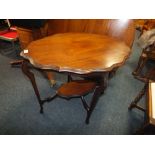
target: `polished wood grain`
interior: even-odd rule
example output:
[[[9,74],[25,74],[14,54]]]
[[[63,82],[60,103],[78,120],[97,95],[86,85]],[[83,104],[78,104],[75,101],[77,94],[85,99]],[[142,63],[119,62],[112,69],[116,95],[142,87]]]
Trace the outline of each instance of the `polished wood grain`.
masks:
[[[130,47],[131,47],[134,39],[134,35],[135,31],[134,24],[133,20],[125,19],[53,19],[48,21],[48,34],[50,35],[58,33],[75,32],[81,32],[97,34],[106,35],[113,37],[114,37],[123,41]]]
[[[119,40],[105,35],[101,35],[84,33],[66,33],[62,34],[58,34],[51,36],[35,41],[31,42],[27,48],[28,49],[28,53],[21,52],[21,56],[27,59],[36,67],[43,69],[49,69],[61,72],[71,72],[81,74],[96,72],[100,72],[111,71],[113,68],[121,66],[130,55],[130,48],[123,42]]]
[[[73,97],[77,97],[86,95],[95,89],[96,85],[96,83],[94,82],[82,80],[78,80],[74,81],[67,83],[64,84],[58,89],[57,94],[62,97],[70,98]]]

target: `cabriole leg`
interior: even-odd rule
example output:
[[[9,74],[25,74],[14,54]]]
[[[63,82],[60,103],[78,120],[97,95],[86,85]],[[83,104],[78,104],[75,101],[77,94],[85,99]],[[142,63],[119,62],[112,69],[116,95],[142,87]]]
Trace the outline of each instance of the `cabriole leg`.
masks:
[[[106,88],[107,86],[107,84],[108,80],[107,82],[108,78],[107,80],[109,73],[107,73],[109,72],[105,73],[100,77],[99,76],[98,83],[99,83],[95,90],[90,104],[89,109],[87,112],[86,121],[85,119],[86,124],[89,124],[89,121],[92,113],[97,103],[99,98]]]
[[[35,93],[37,97],[38,101],[40,105],[40,113],[43,113],[43,101],[41,100],[39,90],[38,90],[34,75],[32,72],[30,72],[28,65],[28,63],[25,59],[22,63],[22,70],[25,75],[29,78],[33,87]]]

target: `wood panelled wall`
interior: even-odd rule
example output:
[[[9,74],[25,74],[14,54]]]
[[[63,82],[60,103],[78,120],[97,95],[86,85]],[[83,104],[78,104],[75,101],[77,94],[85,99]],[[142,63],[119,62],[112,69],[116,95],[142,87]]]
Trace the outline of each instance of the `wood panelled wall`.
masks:
[[[48,35],[51,35],[56,33],[75,32],[82,32],[100,34],[105,34],[110,36],[115,37],[124,41],[125,41],[126,44],[131,47],[134,39],[134,34],[135,30],[133,20],[128,20],[110,19],[52,19],[48,21]]]

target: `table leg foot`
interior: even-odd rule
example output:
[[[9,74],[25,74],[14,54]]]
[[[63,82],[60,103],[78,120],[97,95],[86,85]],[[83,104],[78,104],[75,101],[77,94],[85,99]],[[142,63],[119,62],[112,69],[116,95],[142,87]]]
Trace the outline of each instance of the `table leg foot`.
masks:
[[[89,122],[89,118],[86,118],[85,122],[88,126]]]
[[[41,105],[40,109],[40,113],[43,114],[43,107]]]

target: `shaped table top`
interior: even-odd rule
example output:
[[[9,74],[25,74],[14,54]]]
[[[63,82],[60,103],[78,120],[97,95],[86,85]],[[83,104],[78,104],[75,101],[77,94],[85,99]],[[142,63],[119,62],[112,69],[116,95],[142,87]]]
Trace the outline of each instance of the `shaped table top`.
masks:
[[[93,34],[85,33],[64,33],[60,34],[57,34],[50,36],[44,38],[30,43],[27,48],[27,50],[22,51],[20,55],[29,60],[31,64],[38,68],[43,69],[49,69],[54,70],[60,72],[70,72],[80,74],[85,74],[97,72],[103,72],[110,71],[114,68],[123,65],[125,61],[129,56],[131,51],[129,47],[123,42],[117,39],[104,35]]]

